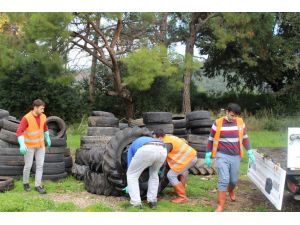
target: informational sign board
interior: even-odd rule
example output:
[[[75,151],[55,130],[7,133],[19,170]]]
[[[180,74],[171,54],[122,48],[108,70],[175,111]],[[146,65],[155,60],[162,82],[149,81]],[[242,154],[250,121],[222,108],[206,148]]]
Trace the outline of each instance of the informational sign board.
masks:
[[[300,128],[288,128],[288,139],[287,166],[290,170],[300,170]]]
[[[248,170],[247,175],[250,179],[258,188],[270,201],[276,208],[276,209],[281,210],[282,206],[282,202],[284,193],[285,181],[286,175],[286,171],[279,166],[272,162],[272,160],[266,158],[261,154],[256,151],[254,151],[256,162],[254,165],[248,164]]]

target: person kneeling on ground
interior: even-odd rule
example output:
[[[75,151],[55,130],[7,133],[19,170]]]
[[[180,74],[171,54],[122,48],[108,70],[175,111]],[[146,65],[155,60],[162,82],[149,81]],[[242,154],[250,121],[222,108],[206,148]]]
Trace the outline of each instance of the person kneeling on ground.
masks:
[[[167,150],[163,142],[158,139],[146,136],[143,136],[136,139],[131,145],[128,150],[127,157],[128,164],[127,177],[128,191],[130,198],[130,206],[142,208],[140,193],[139,184],[138,180],[141,174],[145,169],[149,167],[149,175],[147,195],[147,201],[152,209],[156,208],[157,204],[157,197],[159,182],[159,175],[158,177],[159,170],[165,161],[167,154]]]
[[[196,164],[197,160],[197,152],[183,140],[173,135],[165,134],[163,130],[159,129],[154,132],[155,136],[161,140],[166,144],[171,145],[171,149],[167,156],[167,162],[170,168],[169,172],[167,174],[169,181],[174,188],[175,192],[177,193],[178,197],[172,200],[173,203],[184,203],[188,202],[188,198],[187,198],[185,189],[187,178],[189,172],[188,170]],[[179,176],[179,181],[178,179]]]

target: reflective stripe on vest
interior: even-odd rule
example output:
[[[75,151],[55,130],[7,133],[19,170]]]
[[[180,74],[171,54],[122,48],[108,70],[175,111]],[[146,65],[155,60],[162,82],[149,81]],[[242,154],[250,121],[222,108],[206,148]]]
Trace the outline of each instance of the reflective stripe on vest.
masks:
[[[24,134],[27,134],[29,136],[34,136],[42,133],[40,130],[38,131],[31,132],[25,131]]]
[[[223,121],[225,117],[223,117],[216,120],[216,132],[214,136],[213,143],[212,153],[212,157],[216,157],[218,145],[220,140],[221,129],[223,124]],[[243,134],[244,128],[243,130],[244,123],[242,119],[243,118],[238,117],[236,118],[239,135],[240,154],[241,157],[243,157],[243,151],[242,146],[243,138]]]
[[[171,169],[176,172],[181,172],[193,159],[196,155],[196,151],[182,140],[181,139],[174,136],[168,135],[166,135],[163,140],[166,143],[171,143],[173,147],[171,151],[169,152],[167,157],[167,161]]]
[[[43,114],[40,115],[40,126],[38,126],[36,119],[33,115],[31,111],[24,116],[26,118],[28,125],[23,134],[24,136],[25,143],[28,148],[38,148],[43,147],[45,146],[44,137],[44,128],[46,121],[46,116]]]

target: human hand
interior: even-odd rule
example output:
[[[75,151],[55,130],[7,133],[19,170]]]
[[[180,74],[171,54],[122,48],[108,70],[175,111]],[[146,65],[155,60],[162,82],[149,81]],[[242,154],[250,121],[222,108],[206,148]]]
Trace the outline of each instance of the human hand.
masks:
[[[49,131],[45,131],[47,132],[44,132],[44,136],[47,143],[47,146],[50,147],[51,147],[51,141]]]
[[[253,149],[252,151],[251,149],[247,151],[247,155],[249,159],[250,163],[251,164],[255,164],[256,161],[255,158],[253,151]]]
[[[205,157],[205,161],[204,162],[207,167],[211,167],[212,163],[212,158],[211,160],[212,153],[210,152],[206,152]]]
[[[28,149],[26,145],[25,146],[25,141],[24,136],[19,136],[18,138],[18,142],[20,146],[20,152],[23,156],[24,155],[28,152]]]

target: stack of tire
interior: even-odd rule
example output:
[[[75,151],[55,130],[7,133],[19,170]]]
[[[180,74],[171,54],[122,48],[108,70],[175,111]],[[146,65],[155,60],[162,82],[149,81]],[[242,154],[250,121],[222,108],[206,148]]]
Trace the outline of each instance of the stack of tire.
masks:
[[[16,131],[20,122],[14,117],[10,116],[7,110],[0,109],[0,176],[6,176],[15,177],[23,175],[24,160],[24,156],[20,154],[19,147],[16,134]]]
[[[174,135],[181,138],[187,139],[187,134],[186,123],[186,119],[185,115],[173,115],[172,120],[172,121],[174,128],[173,135]]]
[[[51,148],[46,147],[46,151],[43,169],[43,175],[42,180],[56,180],[67,177],[68,173],[70,173],[73,164],[71,155],[70,154],[70,150],[67,146],[67,142],[66,141],[67,137],[66,130],[67,129],[64,120],[56,116],[47,117],[46,123],[47,123],[51,141]],[[35,174],[36,169],[35,164],[35,160],[33,164],[32,170]]]
[[[190,172],[195,175],[210,175],[215,174],[215,169],[211,168],[208,168],[204,166],[204,160],[208,138],[213,122],[210,117],[210,111],[201,110],[199,111],[194,111],[187,114],[186,117],[187,122],[186,123],[188,131],[187,140],[189,145],[194,148],[197,152],[198,161],[194,167],[190,169]]]
[[[150,131],[154,131],[158,129],[162,129],[166,134],[173,134],[174,128],[174,126],[172,120],[172,114],[168,112],[146,112],[144,113],[143,114],[143,123],[146,125],[144,126],[150,130]]]
[[[75,162],[73,167],[72,172],[75,178],[79,180],[83,180],[85,173],[91,169],[93,172],[97,172],[102,173],[102,156],[105,150],[106,145],[115,133],[119,131],[119,121],[113,114],[109,112],[99,111],[92,111],[91,115],[88,119],[88,124],[87,135],[81,137],[80,148],[76,150],[75,158]]]
[[[3,192],[11,190],[14,188],[14,179],[11,177],[4,176],[0,176],[0,192]]]
[[[103,173],[94,173],[90,171],[86,173],[85,182],[86,189],[92,193],[117,196],[121,195],[125,195],[121,190],[127,186],[126,172],[127,170],[127,152],[129,147],[134,140],[142,136],[152,136],[152,132],[146,128],[134,127],[130,127],[122,130],[115,134],[107,145],[103,157],[102,167]],[[146,196],[148,186],[149,172],[147,168],[141,175],[139,179],[140,193],[143,200]],[[159,192],[163,190],[168,184],[168,180],[166,175],[169,169],[165,163],[161,169],[161,172],[159,176]]]

